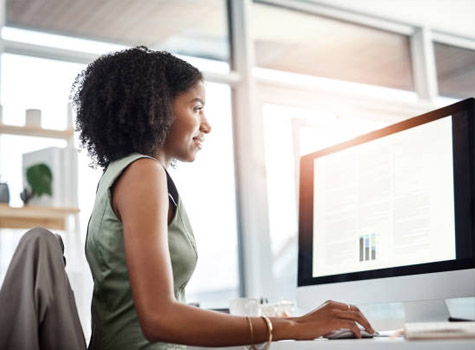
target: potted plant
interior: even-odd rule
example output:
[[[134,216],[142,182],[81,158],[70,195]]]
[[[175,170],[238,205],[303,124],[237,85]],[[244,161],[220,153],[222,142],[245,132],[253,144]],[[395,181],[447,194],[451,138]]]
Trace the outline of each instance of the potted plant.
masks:
[[[34,197],[48,196],[52,197],[52,181],[53,179],[52,172],[49,166],[43,163],[39,163],[31,166],[26,169],[26,178],[29,188],[24,188],[24,189],[20,196],[25,205],[28,204],[29,200]]]

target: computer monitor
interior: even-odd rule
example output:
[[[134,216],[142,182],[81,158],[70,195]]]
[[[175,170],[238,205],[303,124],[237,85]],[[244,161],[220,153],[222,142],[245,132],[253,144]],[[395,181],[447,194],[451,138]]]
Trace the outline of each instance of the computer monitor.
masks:
[[[423,305],[423,311],[410,320],[424,321],[444,318],[446,312],[433,307],[450,298],[475,297],[475,240],[474,236],[475,184],[475,125],[474,98],[470,99],[415,117],[302,157],[300,162],[299,239],[298,277],[298,305],[304,309],[315,307],[329,299],[338,300],[359,305],[402,302],[412,305]]]

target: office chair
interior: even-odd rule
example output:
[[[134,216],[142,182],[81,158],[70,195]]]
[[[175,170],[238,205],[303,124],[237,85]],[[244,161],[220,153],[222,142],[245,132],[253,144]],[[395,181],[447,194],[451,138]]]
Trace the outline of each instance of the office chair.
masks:
[[[76,349],[81,350],[86,349],[86,344],[79,318],[73,293],[65,270],[64,247],[61,237],[42,227],[36,227],[25,233],[19,242],[7,271],[0,293],[0,349],[26,349],[30,350],[43,349]]]

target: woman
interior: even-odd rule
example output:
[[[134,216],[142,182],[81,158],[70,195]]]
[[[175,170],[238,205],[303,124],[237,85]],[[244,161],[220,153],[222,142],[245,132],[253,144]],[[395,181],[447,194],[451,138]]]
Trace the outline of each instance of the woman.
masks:
[[[194,67],[168,53],[151,51],[143,46],[101,57],[90,65],[76,80],[74,100],[77,111],[77,124],[81,141],[97,164],[106,169],[98,185],[95,204],[89,224],[86,245],[86,254],[94,279],[94,288],[92,308],[93,326],[90,349],[169,349],[182,348],[174,344],[210,346],[226,346],[263,343],[283,339],[312,339],[339,328],[349,328],[359,335],[356,321],[372,333],[372,328],[356,307],[336,302],[327,302],[316,310],[302,317],[292,318],[239,317],[201,309],[184,304],[184,289],[191,276],[197,258],[194,237],[181,200],[173,183],[166,170],[175,159],[190,162],[194,160],[211,128],[204,114],[205,92],[202,74]]]

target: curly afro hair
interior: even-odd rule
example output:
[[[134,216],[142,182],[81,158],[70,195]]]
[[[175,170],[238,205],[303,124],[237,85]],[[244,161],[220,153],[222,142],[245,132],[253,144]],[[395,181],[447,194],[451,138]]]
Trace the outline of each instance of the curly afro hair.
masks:
[[[142,46],[102,56],[92,63],[81,73],[77,76],[72,89],[72,101],[77,114],[76,131],[80,131],[80,141],[88,151],[94,163],[104,168],[111,162],[134,152],[154,156],[165,140],[169,127],[173,121],[172,104],[177,95],[186,91],[203,79],[202,73],[191,65],[167,52],[154,51]]]

